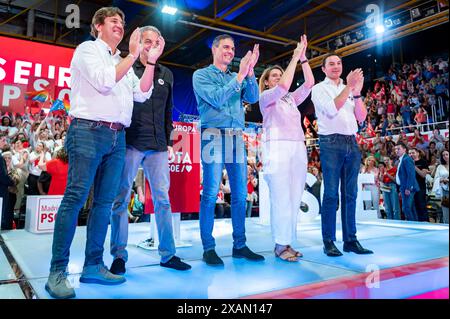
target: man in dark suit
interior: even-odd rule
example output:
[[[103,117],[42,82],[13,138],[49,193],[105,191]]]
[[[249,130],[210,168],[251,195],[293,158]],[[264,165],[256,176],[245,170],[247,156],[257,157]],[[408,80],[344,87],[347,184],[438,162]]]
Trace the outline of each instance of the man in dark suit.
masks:
[[[1,229],[7,229],[11,228],[6,224],[6,211],[8,203],[8,186],[14,186],[14,181],[9,177],[7,169],[5,160],[1,155],[3,148],[7,145],[6,139],[6,135],[1,133],[0,134],[0,198],[2,198],[2,204],[1,209],[2,219],[1,217],[2,222]]]
[[[397,184],[400,186],[400,190],[402,198],[402,209],[405,216],[406,220],[411,221],[417,221],[418,219],[417,213],[415,209],[414,200],[414,194],[420,190],[420,188],[417,182],[415,172],[415,167],[413,159],[407,154],[407,146],[402,142],[398,142],[395,148],[396,153],[399,158],[399,162],[397,170],[396,179]]]

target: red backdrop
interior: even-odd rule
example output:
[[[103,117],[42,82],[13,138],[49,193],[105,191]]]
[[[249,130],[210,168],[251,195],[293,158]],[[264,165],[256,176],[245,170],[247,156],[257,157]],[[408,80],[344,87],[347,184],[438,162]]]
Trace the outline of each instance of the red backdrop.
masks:
[[[191,213],[199,211],[200,191],[200,135],[195,123],[174,122],[173,141],[174,156],[169,160],[170,178],[170,186],[169,195],[171,203],[172,212]],[[151,191],[148,183],[146,180],[145,203],[145,213],[153,213],[154,209],[151,197]]]
[[[48,85],[48,89],[53,99],[60,98],[69,93],[69,69],[74,50],[75,49],[17,39],[0,36],[0,107],[2,111],[23,113],[25,105],[30,106],[31,101],[25,101],[25,92],[39,90],[43,89],[45,85]]]

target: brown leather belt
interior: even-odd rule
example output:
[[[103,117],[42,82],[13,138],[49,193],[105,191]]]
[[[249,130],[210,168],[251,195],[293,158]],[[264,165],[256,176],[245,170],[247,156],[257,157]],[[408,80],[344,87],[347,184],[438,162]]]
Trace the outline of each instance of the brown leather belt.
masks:
[[[99,126],[103,126],[107,127],[112,130],[116,131],[120,131],[124,129],[125,127],[122,123],[116,122],[98,121],[76,118],[78,122],[79,121],[85,121],[91,123],[95,123]]]

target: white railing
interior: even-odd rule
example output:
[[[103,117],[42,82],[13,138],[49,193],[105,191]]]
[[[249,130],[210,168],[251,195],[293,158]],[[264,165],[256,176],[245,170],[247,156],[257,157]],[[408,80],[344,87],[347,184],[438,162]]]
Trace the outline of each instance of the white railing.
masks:
[[[443,125],[445,125],[445,129],[449,130],[449,121],[443,121],[439,122],[429,123],[410,125],[412,126],[405,126],[393,128],[392,129],[388,128],[385,130],[390,131],[397,131],[401,132],[407,129],[411,131],[412,131],[417,128],[423,133],[427,131],[430,131],[436,128],[436,126]],[[312,147],[314,147],[318,148],[319,146],[318,142],[320,138],[307,138],[306,141],[306,145],[309,152]],[[374,137],[368,137],[365,139],[371,139]],[[425,127],[427,127],[427,130],[425,130]],[[395,136],[399,134],[396,134],[392,136]],[[380,131],[374,131],[377,132],[382,132]],[[427,119],[428,121],[428,116]]]

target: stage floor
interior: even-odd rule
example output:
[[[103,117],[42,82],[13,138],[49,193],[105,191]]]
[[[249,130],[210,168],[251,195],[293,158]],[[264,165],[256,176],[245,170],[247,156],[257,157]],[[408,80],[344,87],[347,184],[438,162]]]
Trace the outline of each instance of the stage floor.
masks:
[[[449,278],[448,269],[449,243],[449,225],[412,222],[379,220],[357,223],[358,237],[363,246],[373,250],[374,255],[359,255],[347,253],[340,257],[327,257],[322,250],[320,221],[298,225],[298,241],[293,246],[305,255],[298,263],[285,262],[274,257],[270,226],[258,224],[260,218],[247,218],[246,224],[247,244],[253,250],[264,255],[267,260],[257,263],[231,257],[232,243],[231,219],[219,219],[215,221],[214,235],[216,239],[216,250],[226,265],[222,268],[209,267],[203,261],[198,221],[181,221],[181,241],[191,243],[191,247],[177,248],[177,255],[193,266],[191,270],[183,272],[160,267],[158,251],[145,250],[135,246],[150,235],[150,223],[130,224],[127,271],[126,276],[127,282],[117,286],[107,286],[79,283],[78,279],[83,266],[86,227],[78,227],[71,249],[70,280],[76,288],[77,298],[95,299],[124,298],[159,298],[163,299],[234,298],[410,298],[439,291],[448,297]],[[36,298],[50,298],[44,287],[48,274],[51,251],[52,234],[32,234],[22,229],[1,233],[3,241],[25,276],[19,280],[26,280],[33,288]],[[25,298],[4,254],[0,249],[0,298]],[[112,258],[109,253],[109,232],[105,244],[104,262],[109,268]],[[337,245],[342,251],[341,232],[338,224]],[[365,283],[372,282],[374,288],[368,288]],[[379,273],[380,283],[375,285]]]

